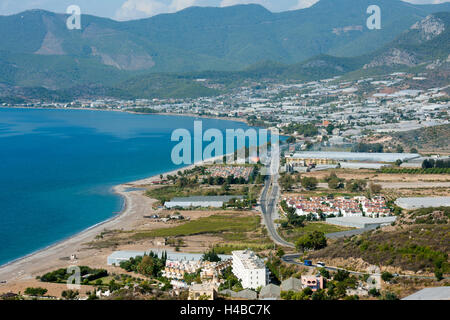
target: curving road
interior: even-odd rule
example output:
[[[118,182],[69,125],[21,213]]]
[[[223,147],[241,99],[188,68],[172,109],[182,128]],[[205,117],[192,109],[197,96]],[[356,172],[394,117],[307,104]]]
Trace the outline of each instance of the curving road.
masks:
[[[281,246],[293,248],[295,247],[294,244],[288,242],[281,238],[277,232],[276,227],[274,223],[274,219],[276,219],[278,198],[280,189],[278,183],[279,176],[278,172],[279,162],[279,153],[273,153],[271,156],[271,175],[267,175],[265,180],[265,184],[261,196],[260,201],[262,214],[264,222],[268,230],[270,238],[277,244]]]

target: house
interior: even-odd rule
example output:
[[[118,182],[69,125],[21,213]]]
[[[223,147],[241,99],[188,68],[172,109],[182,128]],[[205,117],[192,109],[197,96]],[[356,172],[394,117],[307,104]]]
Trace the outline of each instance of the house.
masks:
[[[324,288],[324,278],[321,276],[303,276],[301,277],[301,281],[304,289],[308,287],[312,289],[312,291],[316,291]]]
[[[189,296],[188,300],[213,300],[217,298],[217,287],[215,284],[209,283],[204,283],[200,284],[192,284],[189,289]]]

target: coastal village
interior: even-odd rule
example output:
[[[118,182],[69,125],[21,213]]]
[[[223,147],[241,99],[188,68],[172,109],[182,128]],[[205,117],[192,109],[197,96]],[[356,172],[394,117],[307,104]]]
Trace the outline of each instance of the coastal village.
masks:
[[[328,139],[324,141],[326,146],[344,146],[358,141],[372,134],[400,132],[447,124],[448,100],[449,85],[431,87],[427,87],[428,82],[432,82],[433,70],[426,73],[416,74],[397,72],[389,75],[355,80],[342,80],[338,77],[305,83],[275,83],[271,82],[253,83],[227,94],[215,97],[191,99],[145,99],[126,101],[111,99],[87,100],[74,101],[68,104],[42,102],[38,101],[17,106],[35,107],[105,109],[170,114],[176,114],[234,119],[238,121],[245,119],[251,124],[275,127],[290,134],[294,124],[320,123],[322,129],[316,137],[306,135],[304,140],[298,140],[305,145],[309,142],[321,142],[326,135]],[[332,129],[327,127],[332,123]],[[208,79],[201,79],[208,83]],[[209,86],[216,86],[213,82]]]
[[[192,99],[163,99],[123,101],[112,99],[79,100],[64,104],[38,101],[15,107],[38,107],[97,109],[155,114],[186,115],[244,121],[250,125],[279,130],[286,138],[281,144],[281,162],[277,179],[264,177],[261,163],[241,165],[205,163],[146,179],[117,186],[114,190],[127,201],[126,209],[117,218],[73,239],[69,246],[58,245],[46,258],[47,263],[38,264],[39,256],[31,256],[10,265],[0,275],[0,294],[3,299],[96,299],[265,300],[405,299],[428,288],[438,291],[449,284],[448,244],[433,239],[446,238],[450,203],[448,131],[450,102],[450,85],[437,81],[433,87],[433,70],[415,74],[398,72],[387,75],[353,80],[334,78],[309,82],[278,82],[266,80],[241,87],[221,96]],[[67,288],[70,266],[80,267],[81,282]],[[221,86],[208,79],[198,79],[211,87]]]

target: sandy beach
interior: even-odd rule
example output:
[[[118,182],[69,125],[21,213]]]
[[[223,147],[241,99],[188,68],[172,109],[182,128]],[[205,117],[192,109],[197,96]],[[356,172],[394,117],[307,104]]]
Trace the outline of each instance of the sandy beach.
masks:
[[[54,270],[75,265],[108,269],[114,272],[115,267],[107,267],[106,262],[107,257],[114,251],[110,248],[104,249],[89,248],[86,244],[95,240],[97,236],[106,231],[117,230],[127,231],[145,228],[146,230],[164,227],[163,223],[150,221],[145,217],[158,212],[153,208],[156,200],[145,196],[145,190],[141,189],[147,187],[154,181],[160,180],[160,174],[136,181],[115,186],[112,191],[124,198],[124,208],[120,213],[108,220],[91,227],[71,237],[0,267],[0,294],[10,292],[19,292],[31,286],[43,286],[35,277]],[[213,158],[200,163],[164,173],[163,176],[174,175],[180,170],[190,169],[198,165],[210,163],[217,158]],[[119,249],[138,250],[148,250],[150,245],[134,243]],[[65,285],[54,284],[49,289],[49,294],[59,295],[62,290],[67,289]],[[72,255],[76,255],[76,260],[69,260]],[[85,291],[90,288],[86,287]]]

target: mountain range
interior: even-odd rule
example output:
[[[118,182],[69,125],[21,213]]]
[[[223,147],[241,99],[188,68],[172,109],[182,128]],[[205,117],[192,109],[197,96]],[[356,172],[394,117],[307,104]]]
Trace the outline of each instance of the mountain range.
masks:
[[[378,0],[377,4],[381,9],[381,30],[369,30],[366,25],[367,7],[374,2],[370,0],[322,0],[310,8],[273,14],[260,5],[243,5],[221,8],[192,7],[173,14],[164,14],[141,20],[122,22],[86,15],[82,15],[82,30],[67,30],[66,23],[68,16],[40,10],[33,10],[10,16],[0,16],[0,96],[24,95],[28,92],[52,94],[52,91],[102,94],[129,97],[185,96],[216,95],[218,90],[207,88],[194,80],[200,77],[219,79],[229,83],[238,78],[272,78],[313,79],[364,71],[399,67],[415,67],[428,60],[446,60],[449,53],[448,31],[450,3],[435,5],[412,5],[399,0]]]

